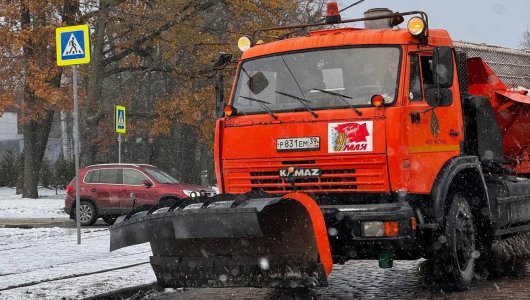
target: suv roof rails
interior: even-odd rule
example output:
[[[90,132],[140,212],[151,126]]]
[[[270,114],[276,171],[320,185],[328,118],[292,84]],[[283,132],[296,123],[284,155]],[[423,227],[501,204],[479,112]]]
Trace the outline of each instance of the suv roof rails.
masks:
[[[123,163],[109,163],[105,164],[96,164],[87,166],[86,168],[96,167],[101,166],[126,166],[143,167],[152,167],[156,168],[156,166],[148,164],[141,164]]]

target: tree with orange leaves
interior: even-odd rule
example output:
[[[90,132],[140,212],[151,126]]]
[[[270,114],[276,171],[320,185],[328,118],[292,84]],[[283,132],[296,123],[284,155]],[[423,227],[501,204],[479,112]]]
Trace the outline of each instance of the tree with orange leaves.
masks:
[[[38,1],[20,0],[18,1],[5,1],[0,4],[0,15],[4,16],[0,24],[0,34],[3,38],[0,42],[0,59],[4,62],[1,74],[2,84],[0,91],[0,112],[9,107],[18,109],[21,115],[24,139],[24,185],[22,191],[23,197],[38,198],[37,186],[39,173],[55,111],[68,107],[68,92],[61,86],[62,70],[55,66],[55,28],[64,23],[72,22],[78,7],[75,3],[56,0],[52,1]],[[14,96],[18,90],[22,96],[20,101],[14,102]]]
[[[111,120],[113,104],[124,104],[128,106],[130,132],[126,136],[133,134],[155,136],[169,134],[171,129],[180,124],[193,127],[200,132],[202,142],[211,144],[214,120],[213,115],[213,95],[211,61],[219,51],[236,51],[233,45],[239,36],[250,33],[257,28],[292,23],[312,21],[321,15],[322,3],[318,1],[292,1],[282,0],[266,1],[244,0],[235,1],[211,0],[192,1],[188,0],[149,1],[149,5],[140,5],[136,2],[110,1],[101,1],[92,19],[94,31],[92,42],[94,46],[91,65],[87,72],[87,91],[82,113],[82,150],[83,164],[108,161],[110,157],[101,154],[110,150],[115,143]]]
[[[54,45],[54,29],[59,26],[88,23],[91,28],[92,59],[90,64],[81,67],[81,151],[84,165],[96,162],[96,154],[107,151],[114,142],[111,122],[101,122],[111,118],[113,104],[130,104],[139,117],[129,119],[131,127],[150,136],[164,134],[179,124],[190,126],[200,132],[202,143],[210,144],[213,128],[213,89],[210,83],[213,74],[210,69],[212,59],[218,51],[235,50],[233,44],[241,34],[250,33],[257,28],[310,21],[321,14],[322,2],[309,0],[275,0],[269,1],[247,0],[160,0],[138,1],[112,0],[83,0],[81,7],[78,0],[14,0],[0,4],[0,13],[4,16],[0,28],[4,40],[0,42],[3,84],[0,88],[0,112],[9,107],[18,107],[22,116],[26,155],[24,196],[36,197],[36,182],[54,112],[72,107],[70,85],[61,86],[64,71],[55,66]],[[151,92],[140,99],[138,93],[145,86],[152,86]],[[14,103],[12,99],[17,89],[23,93],[22,101]],[[155,102],[165,109],[163,114],[155,108]],[[161,77],[164,85],[159,84]]]

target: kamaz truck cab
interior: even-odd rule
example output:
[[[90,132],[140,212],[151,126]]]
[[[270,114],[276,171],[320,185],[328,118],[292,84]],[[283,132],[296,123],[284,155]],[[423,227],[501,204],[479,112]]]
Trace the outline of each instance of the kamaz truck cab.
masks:
[[[223,193],[238,194],[254,191],[275,196],[295,192],[308,194],[319,206],[325,217],[334,263],[354,258],[381,259],[382,267],[389,263],[389,258],[415,258],[425,255],[428,246],[417,238],[420,233],[431,234],[438,226],[430,198],[440,171],[454,158],[462,155],[464,125],[458,78],[452,74],[456,68],[452,41],[445,30],[427,30],[426,15],[416,12],[402,14],[390,14],[386,21],[386,27],[374,29],[369,20],[365,20],[372,29],[356,28],[339,28],[311,31],[306,36],[266,43],[255,42],[249,37],[243,37],[240,43],[244,52],[238,64],[236,78],[228,104],[219,102],[226,115],[218,120],[216,136],[216,162],[219,184]],[[417,16],[410,20],[407,28],[391,27],[390,23],[408,14]]]

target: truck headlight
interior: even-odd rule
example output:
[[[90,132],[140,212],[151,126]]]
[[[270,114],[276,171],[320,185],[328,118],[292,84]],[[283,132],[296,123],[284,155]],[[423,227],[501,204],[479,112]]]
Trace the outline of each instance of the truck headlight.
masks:
[[[361,222],[361,235],[364,237],[383,237],[385,233],[384,223],[380,221],[369,221],[365,222]]]
[[[361,235],[364,237],[395,237],[399,235],[399,223],[396,221],[366,221],[361,223]]]
[[[255,44],[253,40],[250,36],[242,36],[238,41],[238,48],[243,52],[244,52],[254,46]]]
[[[414,17],[409,20],[407,27],[410,34],[414,36],[418,36],[422,35],[425,31],[426,23],[425,25],[425,20],[419,17]]]

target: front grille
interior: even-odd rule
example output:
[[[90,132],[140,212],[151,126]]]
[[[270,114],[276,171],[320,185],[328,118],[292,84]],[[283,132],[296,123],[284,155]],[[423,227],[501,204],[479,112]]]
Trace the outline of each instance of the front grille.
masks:
[[[288,163],[298,168],[321,168],[321,173],[320,177],[296,178],[295,182],[296,190],[309,193],[339,193],[362,192],[383,192],[388,191],[388,182],[385,156],[366,155],[368,156],[342,157],[325,157],[320,159],[304,160],[298,160],[301,164]],[[279,176],[279,170],[288,165],[281,161],[251,160],[245,162],[239,161],[224,161],[224,176],[227,193],[240,193],[252,190],[262,190],[269,193],[284,194],[294,190],[290,182]]]

